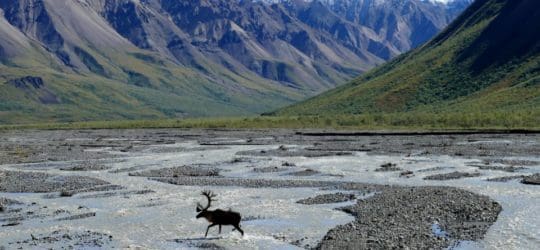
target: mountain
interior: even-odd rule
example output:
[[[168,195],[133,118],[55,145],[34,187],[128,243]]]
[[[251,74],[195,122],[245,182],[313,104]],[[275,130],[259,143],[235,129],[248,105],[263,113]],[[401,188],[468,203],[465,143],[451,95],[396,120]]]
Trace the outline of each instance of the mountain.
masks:
[[[535,0],[477,0],[440,34],[426,44],[387,63],[340,87],[305,101],[277,111],[275,114],[287,115],[355,114],[384,112],[389,113],[413,111],[422,112],[474,112],[478,113],[494,111],[507,112],[540,112],[540,2]]]
[[[242,0],[204,0],[182,1],[150,0],[9,0],[0,2],[0,115],[0,122],[66,121],[106,119],[139,119],[172,117],[223,116],[260,113],[293,103],[331,88],[425,42],[442,29],[469,4],[469,0],[456,0],[448,2],[417,0],[354,0],[314,1],[292,0],[268,1]]]

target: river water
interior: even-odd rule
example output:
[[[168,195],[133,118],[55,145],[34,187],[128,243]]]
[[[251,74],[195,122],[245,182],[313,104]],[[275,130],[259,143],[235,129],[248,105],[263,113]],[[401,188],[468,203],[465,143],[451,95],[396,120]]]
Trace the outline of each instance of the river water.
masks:
[[[38,168],[52,174],[92,176],[125,187],[125,190],[115,191],[113,196],[88,197],[103,192],[79,194],[72,197],[45,199],[43,194],[24,194],[0,193],[0,196],[15,199],[28,204],[35,202],[49,211],[65,210],[76,211],[80,206],[96,213],[96,217],[67,221],[56,221],[57,217],[24,220],[20,226],[0,229],[0,246],[53,230],[89,230],[113,235],[116,247],[136,249],[186,249],[195,248],[197,242],[210,242],[229,249],[296,249],[307,246],[314,246],[332,227],[352,221],[353,217],[334,208],[347,204],[305,205],[297,204],[298,200],[336,191],[326,191],[313,188],[289,188],[283,189],[263,188],[207,187],[178,186],[150,180],[144,177],[129,176],[125,173],[111,173],[110,170],[134,167],[144,170],[195,164],[211,164],[224,170],[220,174],[229,177],[275,179],[330,180],[413,186],[436,185],[457,187],[488,196],[500,203],[503,209],[498,220],[490,229],[484,239],[478,242],[461,242],[456,249],[538,249],[540,245],[540,186],[522,185],[516,180],[508,182],[487,182],[488,178],[540,172],[540,166],[530,166],[518,173],[509,173],[498,171],[481,171],[483,176],[443,181],[426,181],[423,177],[439,173],[479,171],[470,165],[481,161],[450,156],[413,155],[409,156],[380,156],[358,152],[348,156],[311,157],[251,157],[250,162],[232,163],[238,151],[275,149],[280,145],[249,146],[245,145],[209,148],[203,148],[194,141],[163,146],[151,146],[145,151],[134,153],[117,152],[112,148],[91,149],[110,151],[119,157],[107,163],[112,169],[98,171],[78,172],[60,171],[57,166],[71,162],[40,163]],[[231,208],[249,219],[240,223],[246,234],[242,237],[230,227],[224,227],[222,234],[218,236],[217,227],[210,229],[209,239],[202,240],[208,223],[202,219],[196,220],[195,203],[205,201],[199,192],[205,188],[213,190],[218,196],[214,206],[226,209]],[[287,175],[287,172],[265,173],[254,173],[250,167],[280,166],[284,162],[294,163],[297,167],[317,170],[323,174],[303,177]],[[400,167],[414,171],[415,175],[409,178],[400,177],[398,172],[374,172],[380,165],[389,162],[395,163]],[[4,169],[31,171],[32,164],[0,166]],[[159,149],[163,147],[189,149],[162,154]],[[153,189],[154,193],[136,194],[128,192]],[[530,156],[519,160],[540,161],[540,156]],[[297,145],[287,145],[294,150]]]

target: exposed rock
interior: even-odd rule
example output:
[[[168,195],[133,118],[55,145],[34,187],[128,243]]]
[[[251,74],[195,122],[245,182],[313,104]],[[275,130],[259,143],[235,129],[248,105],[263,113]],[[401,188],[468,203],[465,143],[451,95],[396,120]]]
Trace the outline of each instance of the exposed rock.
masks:
[[[2,197],[0,197],[0,205],[5,206],[14,205],[18,205],[22,204],[21,202],[14,200]]]
[[[179,85],[172,86],[178,78],[170,78],[178,68],[188,69],[190,73],[209,80],[199,95],[217,100],[216,104],[229,101],[237,92],[251,98],[249,103],[256,103],[261,95],[250,97],[261,89],[280,97],[264,103],[278,103],[300,99],[333,87],[425,42],[445,27],[465,6],[418,0],[373,2],[373,0],[355,4],[330,1],[237,1],[223,0],[201,1],[163,1],[157,0],[135,1],[116,0],[104,1],[72,1],[68,4],[49,0],[1,1],[0,7],[5,17],[0,38],[1,55],[22,54],[40,57],[32,62],[46,67],[50,59],[50,70],[55,69],[70,73],[70,77],[94,76],[129,84],[138,87],[158,87],[161,94],[180,89],[178,98],[189,89]],[[136,71],[126,60],[154,65],[164,77],[154,78],[145,74],[148,70]],[[169,104],[161,115],[190,114],[198,109],[191,109],[187,112]],[[100,92],[90,88],[101,88],[96,84],[88,88],[77,88],[77,90],[96,95]],[[29,44],[21,48],[11,45],[21,40]],[[114,56],[108,51],[110,47],[125,56]],[[242,101],[231,103],[230,111],[237,109]],[[242,77],[252,84],[240,84],[236,77]],[[63,79],[53,73],[50,78]],[[142,97],[127,100],[143,101]],[[54,98],[48,98],[44,103],[50,103]],[[137,48],[143,52],[132,53]],[[122,73],[111,69],[122,69]],[[11,59],[2,57],[0,61]]]
[[[42,234],[30,235],[28,239],[20,241],[12,242],[8,243],[9,247],[26,249],[29,248],[37,248],[35,247],[50,249],[60,246],[69,249],[77,249],[81,248],[85,249],[92,248],[92,249],[99,248],[115,248],[117,244],[113,239],[113,236],[107,234],[89,231],[70,231],[58,230],[48,234]]]
[[[488,164],[497,163],[506,165],[519,166],[535,166],[540,165],[540,161],[527,160],[513,159],[506,159],[502,158],[504,159],[486,159],[482,161],[486,164]]]
[[[17,226],[21,224],[20,222],[9,222],[11,223],[3,224],[2,227],[8,227]]]
[[[406,177],[408,178],[414,176],[414,172],[412,171],[404,171],[400,173],[400,177]]]
[[[282,166],[287,167],[295,167],[296,165],[296,164],[289,162],[286,162],[282,163]]]
[[[354,222],[336,227],[328,232],[316,249],[425,249],[429,248],[442,249],[449,247],[454,242],[464,240],[474,241],[482,238],[492,224],[496,221],[501,209],[500,205],[486,197],[458,189],[446,187],[417,187],[413,188],[398,188],[387,190],[344,209],[357,218]],[[433,225],[437,225],[446,233],[437,235],[433,230]]]
[[[384,163],[386,164],[382,164],[379,168],[374,171],[379,172],[386,172],[399,171],[403,170],[401,168],[397,167],[397,164],[393,163]]]
[[[523,178],[522,182],[523,184],[536,185],[540,185],[540,174],[536,174],[528,176],[527,176]]]
[[[287,174],[288,175],[301,177],[299,176],[311,176],[320,174],[320,172],[312,169],[306,169],[304,170],[298,171]]]
[[[527,169],[523,167],[509,166],[504,166],[486,165],[471,165],[469,166],[476,167],[481,170],[492,170],[508,172],[515,172],[517,171]]]
[[[6,171],[0,171],[0,192],[23,193],[28,192],[35,193],[69,191],[74,191],[103,185],[107,185],[111,183],[91,177],[79,176],[64,176],[54,175],[38,172],[28,172]]]
[[[62,218],[56,219],[59,221],[72,220],[85,219],[83,218],[95,217],[96,215],[96,213],[94,212],[91,212],[87,213],[79,214]]]
[[[442,174],[438,174],[425,177],[424,176],[424,180],[448,180],[465,178],[476,177],[481,176],[481,174],[477,172],[473,173],[461,172],[456,171],[456,172]]]
[[[180,177],[178,178],[150,178],[153,180],[177,185],[194,186],[234,186],[252,188],[298,188],[302,187],[319,188],[323,188],[326,190],[338,189],[345,190],[358,190],[367,193],[386,188],[386,186],[351,182],[329,181],[294,180],[284,180],[262,179],[225,178],[205,177]]]
[[[514,176],[506,176],[491,178],[487,179],[487,181],[494,182],[507,182],[512,180],[521,179],[522,179],[526,176],[522,175],[518,175]]]
[[[7,83],[17,88],[22,90],[43,104],[56,104],[60,103],[59,98],[50,89],[46,87],[44,82],[42,78],[40,77],[27,76],[22,78],[12,79]]]
[[[60,168],[60,170],[67,171],[94,171],[105,170],[110,169],[110,167],[98,164],[84,164],[80,165],[72,166],[68,167],[64,167]]]
[[[44,86],[44,82],[42,78],[40,77],[27,76],[21,78],[13,79],[8,81],[8,84],[10,84],[17,88],[24,89],[31,89],[29,88],[37,89],[41,88]]]
[[[144,167],[140,166],[136,166],[134,167],[120,168],[108,171],[110,172],[108,173],[120,173],[131,172],[139,170]]]
[[[253,171],[259,173],[270,173],[286,171],[288,169],[286,168],[278,167],[274,166],[274,167],[271,166],[269,167],[253,168]]]
[[[69,197],[73,196],[74,193],[70,191],[66,190],[64,190],[60,192],[60,197]]]
[[[237,155],[248,156],[263,156],[286,157],[297,157],[301,156],[306,157],[318,157],[339,156],[343,156],[352,155],[352,152],[338,151],[325,151],[307,150],[303,149],[291,150],[285,150],[276,149],[272,150],[259,150],[241,151],[236,153]]]
[[[335,193],[333,194],[327,194],[319,195],[315,197],[312,197],[304,199],[297,201],[297,203],[302,204],[308,205],[323,204],[337,203],[349,201],[356,199],[356,197],[354,194],[340,193]]]
[[[167,168],[145,171],[141,172],[129,173],[130,176],[159,177],[169,177],[192,176],[219,176],[219,170],[214,168],[210,168],[193,166],[178,166],[180,167]]]
[[[200,240],[194,239],[177,239],[173,241],[175,242],[185,244],[192,248],[202,249],[217,250],[225,250],[226,248],[220,246],[214,243],[210,242],[200,242]]]
[[[126,198],[130,196],[131,195],[142,195],[146,194],[155,193],[155,191],[147,189],[143,190],[128,191],[116,192],[109,192],[93,194],[85,195],[80,196],[79,198],[83,199],[94,198],[104,198],[116,196],[122,196]]]
[[[440,167],[435,167],[431,168],[423,169],[416,171],[421,173],[424,172],[432,172],[436,171],[445,170],[454,169],[454,167],[448,167],[438,166]]]

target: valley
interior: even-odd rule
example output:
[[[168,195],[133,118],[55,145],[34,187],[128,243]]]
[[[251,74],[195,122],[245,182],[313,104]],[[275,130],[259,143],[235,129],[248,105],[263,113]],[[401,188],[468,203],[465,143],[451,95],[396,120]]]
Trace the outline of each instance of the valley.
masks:
[[[79,0],[2,0],[0,4],[0,249],[366,249],[540,249],[540,69],[540,0]]]
[[[371,0],[311,1],[236,1],[222,0],[200,1],[176,1],[154,0],[148,1],[98,0],[65,1],[47,0],[22,0],[0,2],[0,122],[4,124],[108,120],[155,119],[197,117],[223,117],[260,114],[286,106],[335,87],[431,39],[467,7],[470,0],[459,0],[448,4],[416,0],[383,2]],[[19,84],[30,77],[39,79],[42,85]]]

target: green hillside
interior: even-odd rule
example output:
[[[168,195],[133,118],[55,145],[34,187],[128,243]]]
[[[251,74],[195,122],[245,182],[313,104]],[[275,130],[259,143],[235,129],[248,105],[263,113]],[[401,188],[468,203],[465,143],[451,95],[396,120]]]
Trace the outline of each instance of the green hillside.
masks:
[[[401,56],[340,87],[308,100],[274,112],[275,115],[325,115],[408,112],[413,113],[503,113],[540,114],[540,0],[477,0],[457,19],[448,28],[422,47]]]
[[[79,55],[85,65],[89,68],[90,72],[74,71],[60,65],[48,55],[37,50],[28,50],[25,54],[0,64],[0,124],[43,122],[58,122],[127,119],[158,119],[170,117],[229,116],[241,114],[256,114],[272,108],[299,100],[302,96],[278,85],[263,81],[258,77],[247,73],[243,77],[233,74],[219,66],[209,63],[204,67],[217,71],[226,76],[220,81],[226,83],[220,86],[215,79],[209,78],[189,68],[179,67],[173,63],[147,52],[135,49],[124,51],[109,50],[105,55],[91,48],[85,48]],[[44,85],[36,86],[28,79],[37,79]]]

